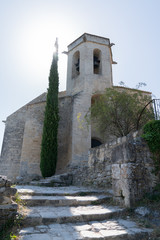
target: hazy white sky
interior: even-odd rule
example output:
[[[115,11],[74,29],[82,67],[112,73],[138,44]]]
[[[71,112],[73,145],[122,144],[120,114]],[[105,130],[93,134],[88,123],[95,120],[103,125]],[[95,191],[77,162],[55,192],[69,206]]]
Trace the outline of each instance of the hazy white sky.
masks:
[[[112,48],[113,52],[113,58],[118,64],[113,66],[113,77],[114,85],[116,85],[121,81],[125,82],[128,87],[135,87],[138,82],[144,82],[148,85],[144,89],[152,92],[158,98],[160,98],[160,76],[159,78],[160,63],[159,59],[160,55],[160,0],[79,0],[81,1],[65,0],[2,0],[0,4],[0,89],[0,146],[3,137],[4,125],[2,122],[6,117],[31,100],[47,90],[48,84],[48,78],[55,38],[59,37],[59,62],[60,90],[65,90],[66,84],[66,79],[67,57],[60,52],[67,50],[67,45],[77,38],[85,32],[109,38],[111,42],[117,44]]]

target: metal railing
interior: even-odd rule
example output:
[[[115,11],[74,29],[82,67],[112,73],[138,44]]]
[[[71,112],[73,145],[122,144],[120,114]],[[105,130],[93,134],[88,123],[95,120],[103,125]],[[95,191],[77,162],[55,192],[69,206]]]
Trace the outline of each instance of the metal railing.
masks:
[[[137,123],[137,131],[139,128],[139,124],[142,116],[146,108],[150,105],[153,111],[153,119],[158,120],[160,120],[160,99],[152,99],[152,100],[148,102],[142,110],[138,118]]]
[[[153,99],[152,101],[154,114],[155,120],[160,120],[160,99]]]

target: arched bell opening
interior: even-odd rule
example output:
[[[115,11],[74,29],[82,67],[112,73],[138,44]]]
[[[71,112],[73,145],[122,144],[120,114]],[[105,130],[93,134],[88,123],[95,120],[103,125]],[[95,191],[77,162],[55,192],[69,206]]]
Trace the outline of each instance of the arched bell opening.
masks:
[[[91,148],[94,148],[99,146],[103,144],[99,139],[95,138],[91,138]]]
[[[101,74],[101,51],[98,49],[94,49],[93,56],[93,68],[94,74]]]
[[[72,78],[73,78],[77,77],[80,73],[80,52],[78,51],[76,51],[73,56],[72,65]]]

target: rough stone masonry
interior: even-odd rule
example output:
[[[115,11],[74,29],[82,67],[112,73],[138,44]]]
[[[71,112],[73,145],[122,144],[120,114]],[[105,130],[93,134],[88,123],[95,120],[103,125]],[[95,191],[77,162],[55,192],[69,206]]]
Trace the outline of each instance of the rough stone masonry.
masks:
[[[12,198],[16,193],[17,191],[17,189],[13,188],[11,188],[11,181],[6,178],[8,177],[2,176],[0,174],[0,231],[1,231],[3,227],[8,221],[12,221],[14,220],[17,213],[17,204],[13,203]]]
[[[68,171],[73,174],[73,184],[78,185],[94,186],[99,188],[108,189],[112,189],[113,193],[114,200],[118,203],[125,206],[129,207],[135,204],[135,202],[139,200],[143,197],[145,193],[152,191],[158,180],[158,179],[153,172],[154,168],[154,165],[151,154],[147,145],[144,140],[140,137],[138,132],[129,135],[104,144],[96,148],[90,150],[89,155],[89,159],[88,163],[76,166],[72,165],[72,164],[68,166]]]

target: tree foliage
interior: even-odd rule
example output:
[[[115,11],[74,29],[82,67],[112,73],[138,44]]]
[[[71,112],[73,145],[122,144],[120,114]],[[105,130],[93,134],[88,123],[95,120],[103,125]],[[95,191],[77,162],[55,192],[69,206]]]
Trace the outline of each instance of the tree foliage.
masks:
[[[56,40],[56,53],[53,54],[53,58],[50,70],[49,81],[49,86],[47,94],[47,98],[45,112],[43,130],[42,138],[41,151],[41,159],[40,166],[41,172],[43,177],[49,177],[55,174],[57,160],[58,146],[57,140],[58,128],[59,117],[58,112],[59,114],[58,105],[58,90],[59,86],[58,65],[58,45]]]
[[[87,121],[94,123],[94,125],[100,132],[104,133],[109,136],[113,136],[120,137],[125,136],[129,133],[133,131],[137,130],[137,121],[140,114],[145,105],[151,100],[149,96],[142,94],[142,92],[138,90],[132,90],[121,88],[107,88],[104,95],[95,95],[92,101],[92,105],[89,112],[86,116]],[[149,120],[153,118],[153,113],[152,108],[148,108],[144,112],[141,118],[139,123],[139,127],[141,127]]]
[[[142,136],[147,142],[151,151],[151,152],[156,153],[156,152],[160,152],[160,120],[153,120],[149,122],[143,127],[143,130],[144,134]]]
[[[153,120],[144,125],[143,130],[143,134],[142,136],[146,141],[148,145],[150,150],[153,154],[153,159],[155,163],[155,173],[160,173],[160,120]],[[159,176],[160,178],[160,175]]]

